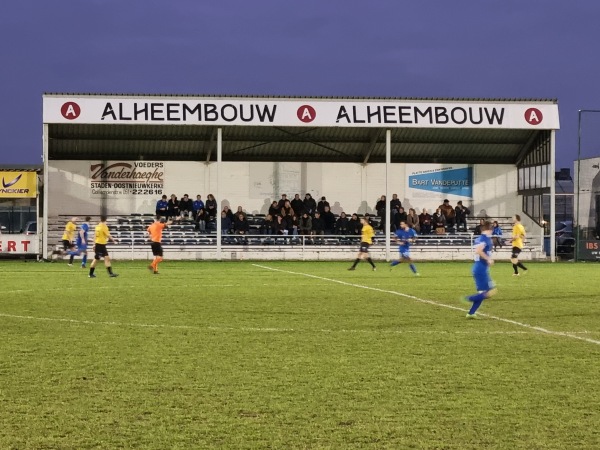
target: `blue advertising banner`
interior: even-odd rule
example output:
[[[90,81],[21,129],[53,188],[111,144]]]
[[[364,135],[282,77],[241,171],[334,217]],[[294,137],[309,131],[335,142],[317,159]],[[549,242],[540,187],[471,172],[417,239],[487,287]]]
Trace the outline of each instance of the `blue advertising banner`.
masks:
[[[445,195],[449,194],[462,197],[472,198],[472,194],[473,174],[472,167],[465,166],[457,168],[450,166],[414,171],[410,172],[408,179],[409,188],[412,189],[431,192]],[[420,166],[422,168],[427,166]]]

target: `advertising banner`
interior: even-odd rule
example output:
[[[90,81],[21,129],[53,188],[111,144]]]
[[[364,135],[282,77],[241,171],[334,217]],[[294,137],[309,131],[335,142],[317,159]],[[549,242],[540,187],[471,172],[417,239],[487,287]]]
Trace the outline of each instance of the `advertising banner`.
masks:
[[[37,174],[34,172],[0,171],[0,179],[1,183],[0,188],[0,198],[35,198],[37,195]]]
[[[421,164],[407,164],[407,173],[408,187],[407,198],[431,199],[441,202],[446,198],[454,200],[472,200],[473,194],[473,170],[471,166],[465,165]]]
[[[270,126],[430,128],[531,129],[559,129],[558,107],[555,103],[536,102],[451,101],[447,100],[359,99],[279,98],[221,97],[83,96],[77,97],[44,95],[43,118],[45,123],[185,125],[236,126]]]
[[[578,259],[582,261],[600,261],[600,242],[593,240],[581,240],[579,246],[579,250]]]
[[[165,171],[164,162],[160,161],[109,161],[105,163],[99,162],[90,162],[89,173],[90,197],[100,197],[104,196],[117,197],[132,197],[143,196],[160,197],[164,192]]]
[[[0,235],[0,254],[37,254],[39,251],[39,239],[38,235],[13,234],[14,235]]]

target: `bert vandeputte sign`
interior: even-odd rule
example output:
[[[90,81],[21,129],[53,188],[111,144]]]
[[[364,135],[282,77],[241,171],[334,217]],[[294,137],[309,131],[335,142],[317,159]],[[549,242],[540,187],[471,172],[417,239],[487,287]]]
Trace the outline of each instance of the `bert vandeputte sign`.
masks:
[[[2,171],[0,174],[0,198],[35,198],[37,195],[37,174],[34,172],[20,172],[12,171],[6,172]]]
[[[137,196],[142,195],[159,196],[163,194],[165,169],[164,168],[164,162],[152,161],[109,161],[105,163],[97,162],[90,163],[90,182],[91,196],[100,196],[104,195],[115,196]]]
[[[472,198],[473,174],[472,167],[465,165],[437,165],[407,164],[408,176],[408,187],[410,192],[415,192],[415,197],[426,198],[440,198],[448,196],[454,196],[468,199]]]

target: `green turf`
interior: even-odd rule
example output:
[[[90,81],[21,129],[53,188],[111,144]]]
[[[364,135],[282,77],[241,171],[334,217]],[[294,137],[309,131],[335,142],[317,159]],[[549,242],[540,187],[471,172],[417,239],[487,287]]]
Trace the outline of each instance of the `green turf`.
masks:
[[[419,263],[421,278],[414,278],[404,264],[391,271],[381,262],[376,273],[364,262],[353,273],[346,270],[350,263],[266,262],[256,264],[282,270],[278,273],[246,262],[164,262],[157,277],[148,272],[145,262],[114,262],[119,278],[109,279],[103,268],[96,279],[88,279],[86,271],[62,263],[0,262],[0,449],[176,448],[185,449],[543,449],[600,449],[600,265],[531,264],[529,275],[514,279],[509,263],[499,263],[491,269],[500,293],[483,304],[480,312],[519,323],[511,323],[488,317],[468,322],[463,310],[450,309],[396,294],[400,293],[463,309],[459,296],[474,292],[468,263]]]

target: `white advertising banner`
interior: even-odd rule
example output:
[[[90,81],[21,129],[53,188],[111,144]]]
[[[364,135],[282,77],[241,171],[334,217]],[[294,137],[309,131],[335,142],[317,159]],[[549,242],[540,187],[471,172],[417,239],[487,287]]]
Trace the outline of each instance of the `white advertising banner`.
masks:
[[[35,254],[39,253],[39,239],[38,235],[14,234],[5,234],[0,236],[0,254]]]
[[[45,95],[43,101],[43,123],[191,125],[233,126],[387,127],[396,128],[559,129],[558,104],[547,102],[515,102],[400,100],[358,99],[346,100],[342,99],[278,98],[221,97],[81,96]]]
[[[106,196],[117,197],[160,196],[164,193],[165,171],[165,163],[161,161],[109,161],[105,163],[98,161],[90,163],[89,184],[91,197],[99,197]]]
[[[455,200],[466,200],[471,201],[473,198],[473,170],[472,166],[461,164],[407,164],[407,196],[412,199],[430,199],[441,204],[444,199]]]

